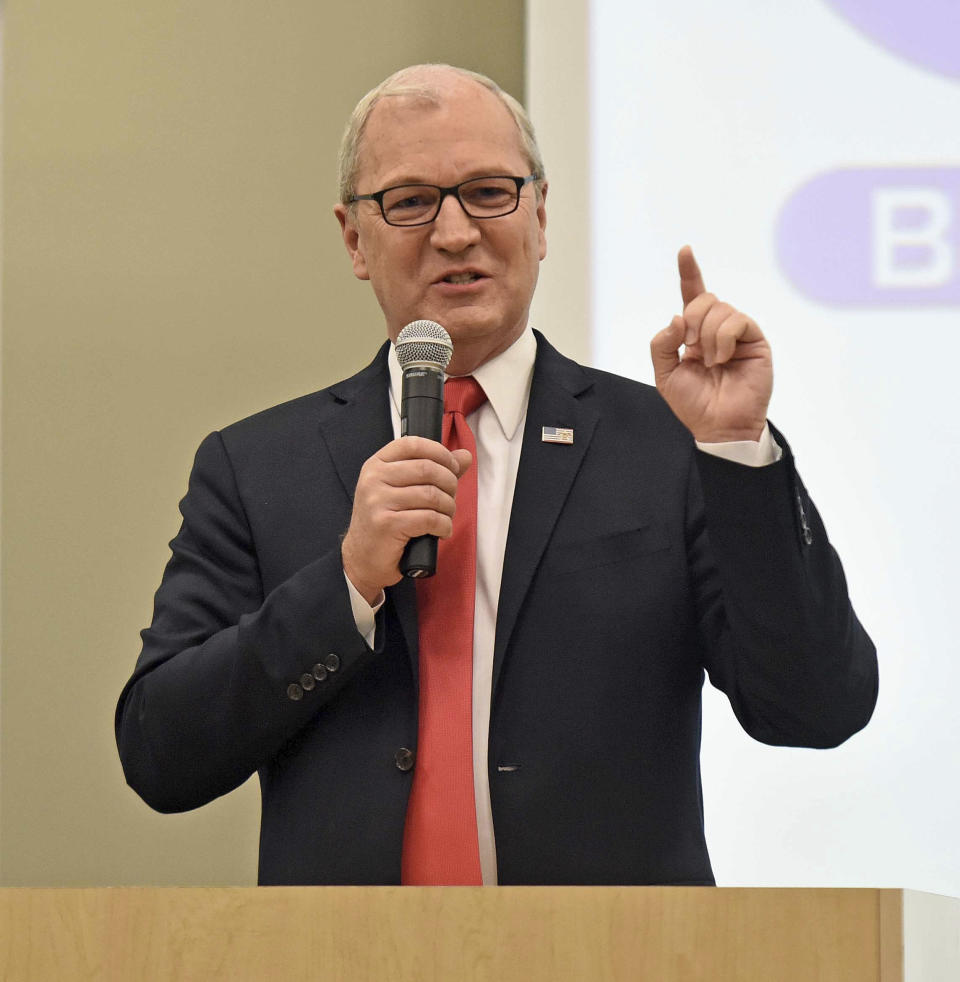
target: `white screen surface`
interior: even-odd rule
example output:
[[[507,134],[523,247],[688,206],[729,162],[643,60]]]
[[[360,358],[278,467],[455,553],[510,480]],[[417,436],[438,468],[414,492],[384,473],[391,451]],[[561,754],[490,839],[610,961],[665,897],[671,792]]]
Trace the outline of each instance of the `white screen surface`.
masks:
[[[674,259],[680,244],[693,244],[709,289],[754,316],[771,339],[776,373],[771,418],[784,431],[845,566],[854,606],[880,650],[882,693],[868,728],[835,751],[766,748],[742,734],[724,696],[706,687],[702,754],[707,834],[718,882],[725,885],[901,886],[960,896],[960,643],[955,623],[960,485],[957,364],[960,353],[960,6],[951,0],[799,0],[795,3],[594,0],[589,12],[590,256],[592,363],[650,382],[648,341],[681,307]],[[552,79],[531,75],[533,112],[548,97]]]

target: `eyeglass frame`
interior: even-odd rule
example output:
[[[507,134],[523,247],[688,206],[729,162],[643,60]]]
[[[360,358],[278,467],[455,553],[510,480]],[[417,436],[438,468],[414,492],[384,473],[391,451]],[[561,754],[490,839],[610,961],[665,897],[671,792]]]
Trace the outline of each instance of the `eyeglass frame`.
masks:
[[[354,195],[348,200],[347,205],[366,200],[375,201],[378,205],[385,222],[392,227],[401,228],[419,227],[430,224],[436,220],[446,197],[453,195],[467,216],[476,220],[485,220],[504,217],[517,211],[523,186],[542,179],[542,175],[534,173],[522,178],[512,175],[485,175],[460,182],[454,185],[445,187],[423,183],[407,183],[391,186],[370,194]],[[493,179],[510,180],[516,184],[516,199],[514,205],[510,210],[494,215],[478,216],[471,213],[460,196],[460,187],[474,182]],[[435,212],[431,218],[413,223],[396,224],[388,219],[383,204],[383,198],[388,193],[405,187],[416,188],[430,188],[440,192]]]

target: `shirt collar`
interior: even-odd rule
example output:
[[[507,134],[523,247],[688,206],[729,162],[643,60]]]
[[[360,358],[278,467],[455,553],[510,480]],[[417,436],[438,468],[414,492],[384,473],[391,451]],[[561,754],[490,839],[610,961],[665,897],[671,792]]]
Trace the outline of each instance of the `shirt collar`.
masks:
[[[536,356],[537,343],[529,324],[518,339],[507,349],[475,370],[472,374],[481,385],[494,412],[506,439],[511,440],[525,417]],[[391,344],[388,361],[389,365],[391,398],[395,409],[399,412],[402,386],[402,373],[395,351],[395,345]]]

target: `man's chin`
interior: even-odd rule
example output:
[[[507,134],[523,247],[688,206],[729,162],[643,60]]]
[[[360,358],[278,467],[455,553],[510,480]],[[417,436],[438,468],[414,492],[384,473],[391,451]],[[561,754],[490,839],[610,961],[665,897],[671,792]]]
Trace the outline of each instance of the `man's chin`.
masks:
[[[504,317],[502,313],[481,307],[430,305],[419,311],[402,324],[395,325],[396,334],[390,333],[393,339],[405,325],[415,320],[431,320],[441,325],[449,334],[453,343],[455,363],[460,363],[467,359],[481,364],[489,358],[510,346],[521,334],[526,321],[515,317]],[[456,357],[459,349],[462,353],[462,358]]]
[[[510,347],[522,333],[525,324],[521,323],[506,330],[500,325],[485,329],[477,325],[456,325],[453,330],[447,328],[453,342],[453,357],[449,370],[450,374],[467,374]]]
[[[428,320],[440,324],[455,340],[458,336],[466,339],[472,336],[482,336],[486,334],[497,333],[498,325],[495,319],[488,314],[477,311],[467,311],[460,309],[442,308],[440,309],[425,307],[408,315],[404,320],[393,325],[391,336],[397,334],[408,324],[418,320]]]

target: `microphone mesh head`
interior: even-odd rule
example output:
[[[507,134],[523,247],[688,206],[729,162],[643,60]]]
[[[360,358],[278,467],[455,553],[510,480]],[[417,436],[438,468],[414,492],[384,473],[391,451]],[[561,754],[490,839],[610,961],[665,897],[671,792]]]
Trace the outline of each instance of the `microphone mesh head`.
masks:
[[[452,356],[452,342],[446,330],[438,323],[428,320],[417,320],[406,325],[401,331],[396,342],[396,350],[399,363],[402,369],[414,364],[426,364],[433,365],[445,370]]]

